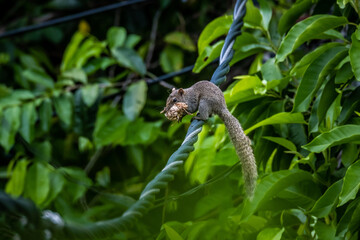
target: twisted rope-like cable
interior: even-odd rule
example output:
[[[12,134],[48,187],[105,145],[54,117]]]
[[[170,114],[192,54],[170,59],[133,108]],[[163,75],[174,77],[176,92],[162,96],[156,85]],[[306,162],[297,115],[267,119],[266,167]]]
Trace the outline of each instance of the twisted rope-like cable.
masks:
[[[53,224],[50,217],[44,219],[45,225],[51,229],[56,238],[63,239],[64,236],[68,239],[97,239],[106,237],[122,231],[129,228],[139,218],[143,216],[152,205],[155,200],[155,196],[159,191],[167,186],[169,182],[173,180],[175,175],[188,157],[190,153],[194,150],[194,144],[198,138],[198,134],[202,131],[203,121],[194,120],[190,125],[184,141],[177,151],[172,154],[163,170],[151,181],[147,185],[140,195],[139,200],[132,205],[121,217],[109,220],[100,221],[93,224],[82,225],[66,224]],[[236,37],[240,34],[240,30],[243,24],[243,18],[246,11],[245,6],[246,0],[237,0],[234,10],[234,19],[227,36],[219,58],[219,65],[212,76],[211,80],[214,84],[218,85],[226,80],[226,75],[230,69],[229,64],[232,59],[234,52],[233,47]]]

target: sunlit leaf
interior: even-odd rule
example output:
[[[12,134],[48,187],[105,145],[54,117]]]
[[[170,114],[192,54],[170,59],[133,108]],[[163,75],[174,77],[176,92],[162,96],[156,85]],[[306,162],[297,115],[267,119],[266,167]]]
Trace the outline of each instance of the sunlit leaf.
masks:
[[[328,132],[323,133],[318,136],[309,143],[302,147],[312,152],[316,152],[319,153],[330,147],[342,144],[356,141],[360,141],[360,126],[356,125],[345,125],[343,126],[339,126],[332,129]]]
[[[297,150],[297,149],[294,143],[287,139],[279,137],[263,136],[262,138],[269,140],[278,144],[282,146],[291,151],[292,151],[296,152]]]
[[[220,56],[220,54],[224,41],[220,41],[211,46],[206,46],[204,50],[201,53],[196,60],[195,65],[192,71],[195,73],[198,73],[204,68],[218,57]]]
[[[169,237],[170,240],[183,240],[183,238],[172,228],[168,225],[166,224],[162,225],[164,226],[166,232],[168,237]]]
[[[285,228],[266,228],[260,232],[257,237],[257,240],[264,240],[262,239],[271,240],[280,240],[284,231],[285,231]]]
[[[249,134],[252,131],[259,127],[266,126],[264,125],[282,124],[295,123],[299,123],[306,124],[302,114],[300,113],[296,113],[282,112],[277,114],[276,114],[260,122],[245,130],[245,134]]]
[[[206,26],[201,33],[198,40],[198,50],[199,56],[209,44],[216,39],[221,36],[227,34],[229,30],[233,20],[232,21],[232,16],[225,15],[217,18],[208,24]]]
[[[23,160],[18,161],[15,167],[12,172],[10,180],[7,183],[5,189],[6,193],[10,194],[14,196],[19,196],[23,193],[25,182],[26,175],[27,171],[27,166],[29,163],[29,161],[25,159],[21,159]]]
[[[76,32],[73,36],[70,42],[65,50],[63,58],[61,65],[61,71],[66,71],[64,70],[68,69],[69,61],[73,58],[76,51],[77,51],[80,44],[86,36],[83,34],[79,32]]]
[[[230,105],[234,103],[239,103],[251,100],[262,97],[266,92],[266,87],[263,83],[258,76],[239,76],[234,78],[239,79],[241,80],[237,81],[233,87],[224,92],[224,96],[227,103],[228,104]]]

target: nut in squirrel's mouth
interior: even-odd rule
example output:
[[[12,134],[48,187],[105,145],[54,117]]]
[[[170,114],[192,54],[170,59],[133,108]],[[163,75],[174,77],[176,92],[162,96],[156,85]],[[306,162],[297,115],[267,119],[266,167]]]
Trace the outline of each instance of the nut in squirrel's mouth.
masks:
[[[174,104],[170,109],[166,110],[166,106],[160,113],[165,113],[165,117],[172,121],[181,121],[181,120],[185,115],[190,114],[187,110],[188,106],[186,103],[182,102],[178,102]]]

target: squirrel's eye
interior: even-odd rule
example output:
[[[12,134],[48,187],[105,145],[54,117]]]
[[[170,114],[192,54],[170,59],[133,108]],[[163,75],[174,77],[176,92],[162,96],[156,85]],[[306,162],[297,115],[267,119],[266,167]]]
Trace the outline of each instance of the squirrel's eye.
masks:
[[[173,100],[174,103],[178,101],[177,100],[175,97]]]

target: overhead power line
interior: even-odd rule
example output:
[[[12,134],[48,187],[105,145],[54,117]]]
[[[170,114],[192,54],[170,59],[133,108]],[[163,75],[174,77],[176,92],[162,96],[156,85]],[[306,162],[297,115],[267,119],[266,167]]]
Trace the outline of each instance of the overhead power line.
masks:
[[[101,13],[117,9],[123,7],[139,3],[153,1],[151,0],[127,0],[129,1],[124,1],[117,3],[112,4],[94,9],[89,10],[78,13],[71,15],[51,20],[37,24],[32,25],[19,28],[18,29],[10,30],[1,34],[0,35],[0,39],[3,38],[9,37],[21,34],[28,32],[37,30],[56,25],[71,21],[100,13]]]

